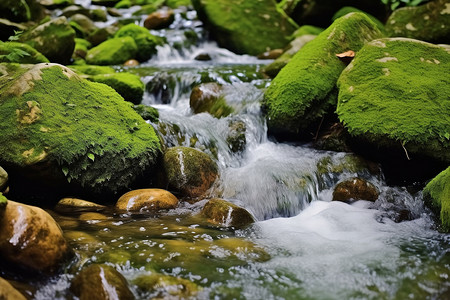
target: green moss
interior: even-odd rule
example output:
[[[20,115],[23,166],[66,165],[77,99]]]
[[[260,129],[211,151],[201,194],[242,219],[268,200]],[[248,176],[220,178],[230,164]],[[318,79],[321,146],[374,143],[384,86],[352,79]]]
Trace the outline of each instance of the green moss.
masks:
[[[446,232],[450,232],[450,167],[438,174],[438,175],[426,185],[423,192],[424,198],[427,204],[438,213],[441,223],[442,229]]]
[[[105,85],[83,80],[69,69],[59,65],[43,64],[32,66],[7,65],[0,66],[0,117],[0,143],[1,161],[17,169],[22,169],[43,161],[61,171],[53,175],[65,176],[69,182],[74,181],[88,190],[98,192],[102,191],[113,192],[128,186],[140,174],[154,164],[160,150],[159,141],[152,127],[145,122],[113,89]]]
[[[147,15],[152,13],[158,10],[164,4],[165,0],[156,0],[152,1],[148,1],[152,3],[146,3],[138,4],[143,6],[138,10],[133,13],[133,15],[137,16],[142,15]]]
[[[186,7],[192,6],[191,0],[166,0],[164,4],[171,8],[173,9],[176,8],[183,6],[187,6]]]
[[[384,33],[385,32],[385,28],[383,23],[375,17],[374,16],[363,11],[357,8],[349,6],[344,6],[346,7],[343,7],[334,14],[332,18],[332,21],[334,21],[339,18],[346,15],[346,14],[354,12],[357,12],[366,14],[377,26],[380,31]]]
[[[134,110],[145,120],[148,120],[153,123],[158,123],[159,119],[159,113],[157,109],[151,106],[140,104],[141,105],[137,105],[133,106]]]
[[[304,26],[300,26],[292,35],[292,38],[296,38],[305,35],[318,35],[325,30],[323,28],[309,25],[302,25]]]
[[[157,51],[156,46],[164,44],[164,39],[160,37],[152,35],[149,30],[143,27],[139,26],[135,24],[128,24],[121,28],[115,35],[116,38],[124,37],[128,36],[133,38],[137,46],[138,50],[136,57],[136,59],[142,62],[146,61],[152,57]]]
[[[93,75],[106,74],[110,74],[115,73],[115,72],[114,68],[107,66],[86,65],[85,65],[83,66],[69,66],[70,68],[80,74]]]
[[[11,63],[34,64],[38,63],[49,62],[47,58],[35,49],[30,46],[26,44],[14,42],[0,42],[0,63],[5,62]]]
[[[0,195],[0,209],[6,207],[8,199],[7,201],[7,199],[1,192]]]
[[[365,43],[381,36],[380,32],[375,25],[366,15],[359,13],[353,13],[337,20],[328,28],[313,40],[300,49],[274,79],[264,95],[264,105],[266,109],[269,129],[275,133],[298,133],[306,129],[321,118],[325,114],[333,111],[337,100],[336,82],[345,65],[335,55],[349,50],[358,51]]]
[[[217,41],[219,45],[237,53],[246,54],[257,55],[271,49],[283,48],[289,41],[288,37],[293,33],[297,26],[281,10],[277,8],[274,0],[263,0],[259,1],[251,0],[247,1],[235,0],[193,0],[192,2],[200,18],[209,28],[212,35]]]
[[[132,5],[131,1],[129,0],[123,0],[121,1],[117,3],[116,3],[114,7],[118,9],[126,8],[130,8]]]
[[[75,50],[82,50],[87,52],[90,47],[91,49],[92,44],[88,41],[84,39],[80,38],[75,38],[75,44],[76,42]]]
[[[137,45],[132,37],[124,37],[120,38],[115,38],[108,40],[93,48],[89,50],[87,55],[86,60],[88,64],[99,65],[112,65],[121,64],[130,59],[135,58],[138,51]]]
[[[190,98],[190,106],[194,113],[198,113],[207,112],[217,118],[225,117],[229,115],[234,112],[234,109],[228,105],[222,92],[222,88],[218,83],[209,83],[201,84],[194,87],[191,93]]]
[[[87,78],[91,81],[105,84],[113,88],[117,92],[127,101],[137,104],[141,102],[144,92],[144,83],[141,81],[139,76],[130,73],[122,72],[123,73],[102,74],[91,76]]]
[[[450,56],[444,48],[416,40],[399,38],[375,40],[364,47],[342,74],[338,81],[339,91],[339,100],[337,111],[339,117],[351,135],[361,137],[378,146],[403,145],[410,154],[419,153],[450,163],[450,99],[450,79],[447,74],[450,67]]]

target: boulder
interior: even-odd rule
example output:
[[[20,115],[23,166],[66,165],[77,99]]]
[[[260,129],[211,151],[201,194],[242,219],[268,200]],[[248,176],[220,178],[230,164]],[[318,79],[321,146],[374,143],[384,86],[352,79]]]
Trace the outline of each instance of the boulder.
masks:
[[[222,199],[215,198],[208,201],[203,208],[200,214],[210,222],[216,225],[227,227],[234,227],[238,228],[247,226],[254,223],[254,219],[252,215],[245,209],[227,201]]]
[[[119,73],[105,74],[101,74],[88,77],[88,80],[95,82],[102,83],[107,85],[111,87],[127,101],[131,102],[135,104],[139,104],[142,100],[144,92],[144,84],[138,75],[133,74],[125,72],[121,72]]]
[[[146,28],[139,26],[135,24],[129,24],[124,26],[116,32],[115,37],[117,38],[126,37],[128,36],[133,38],[137,46],[138,51],[135,58],[140,62],[144,62],[150,59],[157,51],[156,46],[164,44],[163,38],[153,35]]]
[[[174,147],[167,150],[164,155],[164,166],[167,176],[169,189],[179,193],[184,196],[193,197],[198,197],[204,194],[209,189],[216,179],[218,175],[218,169],[216,163],[212,160],[210,156],[196,149],[187,147]]]
[[[97,46],[109,39],[113,37],[114,35],[118,30],[118,29],[114,24],[112,25],[101,28],[98,29],[91,34],[86,38],[93,46]]]
[[[332,200],[335,201],[350,202],[350,200],[365,200],[374,202],[378,199],[379,193],[376,187],[371,183],[361,178],[356,177],[354,178],[347,179],[337,184],[333,192],[333,196]]]
[[[385,28],[383,23],[378,19],[372,15],[365,12],[357,8],[350,6],[345,6],[341,8],[333,15],[332,20],[333,22],[337,19],[349,13],[356,12],[363,13],[367,15],[377,26],[378,28],[381,32],[385,33]]]
[[[234,0],[193,0],[192,3],[199,17],[210,31],[212,37],[218,42],[219,46],[226,48],[236,53],[243,54],[257,55],[268,50],[282,48],[289,42],[288,36],[292,34],[297,27],[295,23],[286,16],[282,10],[277,9],[276,4],[274,0],[250,0],[246,1]]]
[[[14,172],[17,186],[24,186],[23,180],[27,179],[35,186],[40,188],[49,187],[45,190],[50,193],[61,191],[67,194],[66,188],[75,188],[75,194],[90,193],[104,197],[122,190],[129,186],[145,171],[153,167],[160,152],[160,143],[154,129],[141,118],[124,99],[108,86],[84,80],[68,68],[55,64],[19,65],[9,65],[1,64],[0,69],[0,132],[0,164],[9,170],[10,178]],[[31,192],[38,197],[38,192],[29,187],[15,189],[19,192]],[[11,181],[9,187],[14,188]]]
[[[279,136],[306,134],[306,130],[319,122],[324,115],[334,111],[337,99],[336,82],[341,72],[347,66],[336,55],[349,50],[357,51],[366,43],[382,35],[376,26],[364,13],[351,13],[338,19],[328,28],[299,50],[292,59],[278,74],[265,92],[263,104],[267,119],[270,132]]]
[[[190,95],[190,106],[193,112],[197,114],[198,113],[207,112],[217,118],[226,117],[234,111],[232,107],[231,107],[226,103],[222,89],[222,86],[217,83],[212,82],[210,83],[203,83],[194,87]]]
[[[126,279],[117,270],[112,267],[107,265],[94,264],[82,269],[80,273],[73,279],[70,287],[70,291],[81,300],[97,300],[112,299],[123,300],[134,299],[134,297],[128,286]]]
[[[246,129],[246,123],[240,120],[230,120],[228,124],[228,129],[229,127],[228,133],[226,137],[226,141],[230,150],[233,152],[240,152],[244,150],[246,145],[246,135],[245,137]]]
[[[160,210],[177,208],[178,203],[178,199],[171,193],[165,190],[161,189],[140,189],[131,191],[121,196],[116,203],[116,207],[118,210],[122,210],[134,212],[156,211]]]
[[[144,21],[144,27],[148,29],[155,29],[153,30],[163,29],[168,27],[174,22],[175,18],[175,15],[173,11],[174,10],[168,9],[164,10],[160,10],[152,13],[148,15],[146,19]]]
[[[133,109],[145,120],[147,120],[153,123],[158,123],[159,121],[159,111],[155,108],[151,106],[140,104],[138,105],[133,106]]]
[[[75,32],[69,24],[65,17],[58,17],[60,18],[53,19],[25,32],[19,37],[19,41],[27,44],[34,48],[41,53],[52,62],[64,64],[68,64],[69,63],[75,47]]]
[[[7,281],[4,279],[0,277],[0,299],[5,300],[26,300],[25,296],[23,295],[17,290]]]
[[[49,62],[47,58],[35,49],[27,44],[14,42],[9,42],[1,43],[0,41],[0,63],[12,63],[29,64],[33,64]]]
[[[450,233],[450,167],[440,173],[426,185],[423,191],[423,194],[425,202],[439,217],[441,229],[445,232]]]
[[[138,51],[137,45],[132,37],[126,36],[128,37],[115,38],[107,40],[103,42],[99,45],[89,50],[86,56],[86,61],[88,64],[99,65],[113,65],[122,64],[126,61],[130,59],[135,58]]]
[[[8,182],[8,174],[0,165],[0,192],[4,191],[6,189]]]
[[[74,198],[64,198],[59,201],[55,207],[55,211],[62,213],[70,212],[89,211],[101,211],[106,209],[106,206],[101,205],[96,203],[80,199]]]
[[[17,267],[36,272],[41,272],[50,274],[56,272],[64,261],[72,252],[66,241],[60,228],[53,218],[43,210],[37,207],[22,204],[12,201],[8,201],[5,207],[0,209],[0,251],[3,262],[11,265],[12,270],[17,271]]]
[[[92,20],[88,17],[82,14],[74,14],[74,15],[70,17],[70,25],[73,27],[78,27],[81,32],[82,38],[88,37],[91,34],[98,29],[98,28]]]
[[[43,7],[35,0],[18,1],[16,0],[2,0],[0,3],[0,18],[4,18],[14,22],[25,22],[35,20],[37,20],[41,18],[43,14]]]
[[[388,36],[395,37],[405,37],[429,42],[438,44],[439,43],[446,44],[450,43],[450,5],[448,0],[435,0],[419,6],[413,7],[404,7],[396,10],[389,16],[385,26]]]
[[[77,62],[81,61],[84,65],[85,61],[84,60],[87,54],[88,50],[92,46],[90,42],[84,39],[78,38],[76,38],[75,41],[76,44],[75,45],[74,54],[73,52],[72,59],[74,60],[73,64],[77,64]]]
[[[398,161],[419,161],[424,159],[430,162],[434,160],[447,165],[450,164],[450,98],[450,80],[448,73],[450,66],[450,54],[445,48],[417,40],[402,38],[386,38],[372,41],[365,46],[342,73],[338,81],[339,95],[337,110],[338,117],[352,136],[356,139],[354,144],[360,148],[366,145],[364,150],[367,155],[372,155],[381,160],[392,158]]]

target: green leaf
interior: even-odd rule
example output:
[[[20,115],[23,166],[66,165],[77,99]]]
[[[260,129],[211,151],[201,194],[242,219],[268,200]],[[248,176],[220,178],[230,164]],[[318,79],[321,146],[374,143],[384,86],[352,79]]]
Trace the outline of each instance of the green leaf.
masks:
[[[95,160],[95,157],[93,153],[88,153],[88,158],[93,161]]]
[[[62,169],[62,171],[66,177],[67,177],[67,176],[69,172],[69,170],[67,166],[64,166]]]

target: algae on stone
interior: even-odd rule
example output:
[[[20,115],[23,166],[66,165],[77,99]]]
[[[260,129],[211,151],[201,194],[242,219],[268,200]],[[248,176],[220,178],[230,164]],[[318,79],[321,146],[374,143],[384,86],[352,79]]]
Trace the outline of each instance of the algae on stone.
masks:
[[[316,122],[327,113],[333,112],[337,99],[336,82],[345,65],[335,55],[349,50],[358,51],[365,43],[382,36],[376,25],[363,13],[351,13],[338,19],[328,28],[314,39],[299,50],[288,64],[280,71],[266,91],[263,104],[265,109],[269,129],[275,134],[299,134]]]
[[[144,84],[141,80],[139,76],[130,73],[125,72],[106,74],[100,74],[87,77],[91,81],[105,84],[111,87],[123,97],[127,101],[129,101],[135,104],[139,104],[141,102],[144,92]]]
[[[88,64],[99,65],[114,65],[121,64],[130,59],[135,58],[138,51],[137,46],[133,38],[126,36],[128,37],[115,38],[107,40],[99,45],[89,50],[86,57],[86,61]]]
[[[439,174],[427,184],[423,191],[424,199],[429,206],[439,215],[440,220],[443,231],[450,232],[450,167],[445,170]]]

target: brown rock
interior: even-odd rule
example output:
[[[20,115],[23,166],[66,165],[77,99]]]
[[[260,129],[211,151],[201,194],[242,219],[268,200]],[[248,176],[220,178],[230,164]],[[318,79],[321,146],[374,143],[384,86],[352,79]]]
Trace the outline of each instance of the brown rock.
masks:
[[[148,15],[144,22],[144,26],[148,29],[161,29],[169,27],[173,22],[175,18],[174,13],[172,10],[162,10],[155,12]]]
[[[139,62],[138,61],[134,59],[129,59],[131,60],[127,60],[124,64],[124,66],[128,67],[132,67],[140,65],[139,64]]]
[[[5,300],[26,300],[26,298],[17,290],[7,281],[4,279],[0,277],[0,299]]]
[[[103,220],[107,220],[108,218],[108,217],[102,214],[94,212],[88,212],[80,215],[79,219],[82,221]]]
[[[241,227],[246,226],[254,222],[254,219],[250,213],[245,209],[222,199],[215,198],[208,201],[200,213],[209,220],[211,223],[227,227]]]
[[[140,189],[131,191],[125,194],[120,197],[116,204],[116,208],[120,210],[133,211],[137,212],[142,211],[156,211],[166,209],[172,209],[177,207],[178,203],[178,199],[171,193],[165,190],[161,189]]]
[[[349,202],[349,200],[360,200],[375,201],[378,199],[379,193],[376,187],[371,183],[363,179],[354,177],[341,182],[336,186],[333,192],[333,201],[338,201]]]
[[[86,211],[99,211],[103,210],[107,207],[106,206],[98,204],[88,201],[80,199],[74,198],[64,198],[59,201],[55,207],[55,211],[60,212]]]
[[[0,165],[0,192],[1,192],[6,189],[8,181],[8,174]]]
[[[0,211],[0,254],[3,260],[11,264],[36,271],[41,271],[47,273],[52,273],[56,271],[65,258],[72,253],[70,249],[59,226],[49,214],[40,208],[22,204],[12,201],[8,201],[6,207]]]
[[[283,53],[283,49],[273,49],[273,50],[262,53],[257,56],[258,59],[276,59],[282,55]]]

